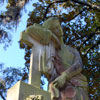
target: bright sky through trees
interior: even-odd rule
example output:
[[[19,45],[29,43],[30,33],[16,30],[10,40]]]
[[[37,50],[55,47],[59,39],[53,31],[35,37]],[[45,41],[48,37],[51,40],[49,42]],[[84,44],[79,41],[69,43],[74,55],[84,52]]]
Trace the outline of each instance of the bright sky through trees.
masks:
[[[11,34],[12,41],[10,46],[6,48],[6,51],[3,47],[3,44],[0,45],[0,63],[2,63],[6,66],[3,67],[17,67],[15,68],[21,67],[21,68],[25,67],[24,63],[25,63],[24,57],[25,53],[25,50],[24,49],[20,49],[19,45],[18,41],[19,42],[20,37],[20,33],[24,30],[26,29],[27,21],[29,12],[33,10],[33,5],[32,7],[33,2],[32,1],[28,3],[22,13],[23,13],[22,16],[22,17],[18,26],[17,25],[17,30],[15,29],[10,32]],[[44,87],[43,85],[44,90],[47,90],[47,84],[48,86],[47,78],[46,80],[43,76],[41,79],[45,82]],[[5,8],[6,4],[5,3],[2,8],[1,6],[0,9],[4,10],[3,11],[7,9]],[[37,2],[37,0],[34,1]],[[1,100],[1,97],[0,99]]]
[[[19,49],[19,45],[18,43],[20,36],[20,32],[26,29],[26,23],[28,27],[34,23],[42,23],[46,18],[53,17],[55,16],[59,18],[64,32],[63,40],[66,45],[70,45],[78,50],[81,56],[83,63],[84,66],[82,72],[87,78],[89,87],[88,88],[89,92],[89,96],[91,100],[99,100],[100,96],[100,77],[99,79],[100,73],[100,0],[0,0],[0,27],[1,33],[0,31],[1,37],[0,44],[0,69],[1,73],[0,73],[4,80],[6,85],[8,85],[9,85],[9,89],[10,88],[13,83],[13,85],[20,79],[24,80],[23,81],[28,79],[28,72],[30,60],[30,56],[31,50],[26,50],[26,46],[21,48],[24,48],[25,50]],[[6,92],[8,90],[8,86],[4,86],[2,82],[0,82],[1,83],[0,88],[0,96],[5,98]],[[12,28],[13,25],[16,25],[16,21],[18,21],[20,17],[20,14],[22,14],[22,17],[16,31],[9,29],[7,28]],[[8,49],[4,51],[2,43],[7,44],[9,43],[9,38],[11,37],[12,39],[12,45],[7,48]],[[29,13],[31,14],[27,13],[23,10],[23,7],[25,7],[27,12],[28,11],[33,11]],[[8,3],[8,5],[7,11],[1,12],[6,9],[5,5]],[[9,36],[9,30],[12,35]],[[7,2],[7,3],[3,4],[3,1]],[[25,1],[26,2],[21,2],[21,1]],[[31,6],[29,5],[33,5],[33,7]],[[11,27],[7,26],[11,25]],[[1,64],[4,63],[5,65]],[[31,1],[30,2],[30,3],[27,2]],[[13,12],[12,13],[12,14],[9,13]],[[25,61],[25,66],[24,64]]]
[[[12,36],[12,40],[11,44],[8,48],[7,47],[5,51],[2,44],[1,46],[0,44],[0,63],[4,63],[6,65],[4,66],[11,67],[24,67],[24,54],[25,54],[23,49],[20,49],[19,47],[19,43],[18,42],[20,38],[20,31],[21,33],[24,29],[25,30],[27,22],[26,23],[28,16],[27,16],[30,10],[31,12],[33,9],[32,5],[31,4],[33,3],[29,2],[31,3],[27,4],[25,9],[28,9],[25,11],[23,11],[23,14],[20,22],[18,26],[17,25],[17,30],[12,31],[10,32]],[[7,10],[5,8],[5,4],[4,6],[0,8],[0,9],[5,10]]]

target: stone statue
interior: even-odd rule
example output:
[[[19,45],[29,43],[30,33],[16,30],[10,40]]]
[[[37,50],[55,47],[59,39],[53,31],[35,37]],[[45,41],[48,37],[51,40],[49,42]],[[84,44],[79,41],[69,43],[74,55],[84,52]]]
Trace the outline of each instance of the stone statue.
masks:
[[[41,95],[31,95],[24,100],[47,100]]]
[[[77,50],[73,48],[70,46],[64,44],[62,36],[63,36],[63,32],[58,19],[56,18],[50,18],[44,22],[43,25],[34,24],[31,26],[27,28],[27,30],[22,33],[23,36],[21,37],[25,37],[25,33],[27,38],[28,35],[34,39],[34,43],[33,43],[37,49],[38,53],[35,55],[38,55],[37,59],[38,57],[37,64],[38,62],[37,70],[42,73],[48,78],[49,84],[49,91],[51,94],[51,99],[54,100],[88,100],[87,85],[87,80],[85,76],[81,74],[82,68],[83,67],[81,58]],[[27,44],[31,46],[33,44],[31,44],[24,39],[25,40],[21,40],[23,43],[23,41]]]

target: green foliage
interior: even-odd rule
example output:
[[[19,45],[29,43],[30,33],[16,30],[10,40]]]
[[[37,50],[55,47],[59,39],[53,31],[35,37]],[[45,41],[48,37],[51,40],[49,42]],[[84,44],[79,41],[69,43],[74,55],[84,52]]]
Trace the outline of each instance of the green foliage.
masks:
[[[19,69],[15,68],[9,67],[4,68],[4,64],[0,64],[0,69],[2,69],[0,72],[1,72],[0,79],[0,96],[5,100],[6,100],[5,97],[6,99],[6,94],[7,90],[13,86],[14,84],[20,80],[25,81],[27,81],[28,77],[29,76],[25,73],[29,73],[27,71],[27,69],[23,68],[24,69],[20,68],[17,68]]]
[[[87,76],[89,84],[89,95],[91,100],[97,100],[99,97],[99,88],[98,88],[100,84],[100,80],[98,76],[99,75],[100,67],[99,69],[100,63],[100,52],[98,52],[100,49],[100,45],[99,47],[100,41],[100,34],[99,30],[100,23],[99,25],[100,20],[99,11],[93,9],[87,8],[86,9],[84,5],[76,4],[78,3],[67,1],[69,2],[60,3],[56,3],[51,6],[50,7],[46,15],[48,19],[48,17],[55,17],[55,16],[59,18],[61,22],[62,27],[64,31],[64,36],[63,36],[65,44],[71,45],[72,46],[76,48],[77,48],[81,55],[83,61],[84,67],[83,71],[81,72]],[[44,14],[45,16],[46,9],[45,5],[49,6],[47,5],[51,3],[53,3],[49,0],[44,0],[34,4],[32,5],[36,8],[30,13],[27,23],[28,26],[33,24],[34,23],[41,23],[43,20]],[[95,6],[96,5],[100,5],[100,0],[98,3],[94,1]],[[91,0],[89,1],[91,4]]]
[[[1,11],[0,9],[0,43],[3,43],[5,48],[6,47],[7,47],[11,41],[10,33],[9,30],[11,30],[16,29],[18,24],[21,17],[21,12],[26,4],[29,0],[0,0],[0,4],[1,2],[3,7],[3,4],[6,4],[6,11]],[[7,2],[7,3],[4,2],[8,1]]]
[[[84,66],[82,73],[86,75],[88,79],[89,87],[89,95],[91,100],[99,100],[100,96],[100,80],[99,76],[100,72],[100,33],[100,6],[100,0],[80,0],[80,2],[79,4],[79,0],[66,0],[63,2],[64,0],[62,0],[59,2],[56,0],[52,3],[52,0],[40,0],[36,3],[33,3],[34,10],[33,11],[29,13],[29,17],[27,21],[27,26],[29,26],[35,23],[39,23],[42,24],[45,19],[46,21],[46,18],[53,17],[57,17],[60,19],[61,25],[63,29],[64,33],[63,40],[64,38],[64,43],[72,46],[73,47],[77,48],[82,58]],[[16,23],[16,19],[18,22],[18,18],[19,18],[21,14],[21,8],[22,10],[23,6],[18,6],[17,3],[21,0],[11,0],[7,2],[11,5],[7,8],[8,10],[6,11],[9,11],[9,7],[14,7],[15,4],[18,9],[19,9],[17,14],[12,13],[11,17],[13,15],[18,16],[16,17],[17,18],[13,17],[13,20],[6,21],[6,22],[11,24],[12,21]],[[25,56],[26,63],[24,64],[26,65],[25,72],[23,76],[29,71],[27,71],[29,68],[29,62],[30,52],[31,52],[30,48],[25,45],[24,45],[26,53]],[[1,24],[0,25],[4,25],[2,21],[7,18],[7,13],[3,13],[3,14],[0,13],[1,14],[0,21]],[[24,5],[29,1],[27,0],[25,0],[25,4]],[[87,5],[90,4],[90,6]],[[29,48],[28,50],[26,49]],[[84,2],[85,1],[87,2]],[[7,75],[6,76],[7,78]]]

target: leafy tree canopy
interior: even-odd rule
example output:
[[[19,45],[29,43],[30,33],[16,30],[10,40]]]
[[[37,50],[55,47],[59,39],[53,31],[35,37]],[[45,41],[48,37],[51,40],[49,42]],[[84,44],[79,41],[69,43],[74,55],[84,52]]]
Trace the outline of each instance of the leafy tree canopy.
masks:
[[[38,0],[37,3],[33,3],[34,10],[28,14],[29,18],[27,20],[27,27],[35,23],[43,24],[41,23],[45,22],[43,21],[50,17],[57,17],[60,19],[61,25],[63,29],[64,33],[63,37],[65,45],[70,45],[73,47],[77,48],[82,58],[84,66],[82,73],[87,76],[89,85],[89,95],[91,100],[98,100],[100,97],[100,80],[99,76],[100,70],[100,28],[100,0]],[[0,12],[0,41],[4,41],[5,43],[10,42],[5,40],[7,39],[9,40],[9,34],[6,30],[7,28],[7,30],[14,26],[14,27],[17,26],[18,23],[20,18],[21,18],[21,11],[30,0],[6,0],[7,1],[8,5],[7,6],[7,11],[3,12]],[[25,48],[26,53],[25,56],[26,63],[25,64],[27,69],[29,68],[29,62],[30,52],[31,52],[30,48],[25,45],[21,48]],[[6,29],[4,29],[4,26],[6,22]],[[10,23],[11,27],[9,28],[8,26]],[[2,4],[5,0],[1,0],[3,1],[1,2]],[[4,95],[2,93],[0,91],[0,94]],[[26,72],[27,73],[29,71],[26,71]]]

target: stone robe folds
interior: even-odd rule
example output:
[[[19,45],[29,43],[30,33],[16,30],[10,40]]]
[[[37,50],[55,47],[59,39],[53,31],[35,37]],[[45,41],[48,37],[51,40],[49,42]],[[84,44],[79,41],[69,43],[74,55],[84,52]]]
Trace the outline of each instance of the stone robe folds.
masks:
[[[60,45],[61,47],[62,48],[57,49],[60,40],[62,37],[61,38],[62,33],[63,33],[59,23],[56,19],[51,18],[46,22],[45,22],[44,26],[41,26],[37,24],[31,25],[33,26],[28,27],[26,31],[22,33],[22,36],[21,41],[31,46],[33,44],[34,44],[33,49],[34,52],[35,50],[37,61],[38,66],[38,71],[45,74],[48,77],[49,81],[49,89],[51,93],[51,96],[52,100],[88,100],[87,87],[87,81],[86,77],[81,74],[82,66],[81,58],[77,50],[69,46],[64,45],[64,44],[62,41]],[[67,75],[65,75],[66,80],[64,84],[62,87],[58,87],[54,86],[55,79],[56,81],[57,79],[57,84],[62,83],[64,83],[59,80],[59,76],[60,77],[62,81],[64,77],[62,79],[63,73]],[[29,36],[31,38],[32,42],[27,41],[27,36]],[[56,92],[55,90],[56,90],[58,91]],[[48,26],[47,28],[45,27]],[[28,40],[30,40],[29,38]],[[55,89],[53,88],[57,88]]]
[[[36,69],[40,72],[45,74],[47,76],[45,77],[50,77],[49,74],[50,76],[52,72],[52,75],[56,75],[56,73],[53,62],[52,63],[53,58],[52,58],[55,54],[55,48],[57,47],[58,41],[58,40],[55,35],[53,35],[51,31],[47,29],[42,26],[37,24],[33,24],[33,25],[27,28],[27,30],[25,30],[25,31],[21,33],[21,37],[20,39],[21,43],[25,43],[29,46],[32,47],[33,56],[35,56],[33,60],[36,59],[36,61],[37,65],[36,63],[37,68],[34,69]]]

